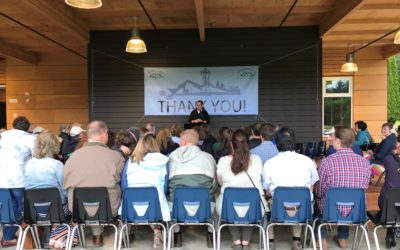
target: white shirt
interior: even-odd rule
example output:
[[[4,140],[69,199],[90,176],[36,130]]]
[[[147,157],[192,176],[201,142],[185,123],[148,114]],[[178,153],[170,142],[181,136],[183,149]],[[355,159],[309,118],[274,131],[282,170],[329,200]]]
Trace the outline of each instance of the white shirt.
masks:
[[[265,180],[265,186],[271,193],[273,195],[275,188],[279,186],[294,187],[307,187],[309,188],[319,180],[318,171],[317,173],[316,165],[311,159],[304,155],[297,153],[293,151],[288,151],[284,152],[281,152],[276,156],[267,161],[264,165],[264,169],[263,169]]]

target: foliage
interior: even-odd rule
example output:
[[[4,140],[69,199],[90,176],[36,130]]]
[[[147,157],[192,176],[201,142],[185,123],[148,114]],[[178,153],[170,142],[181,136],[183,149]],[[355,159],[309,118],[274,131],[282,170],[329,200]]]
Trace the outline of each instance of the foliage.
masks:
[[[324,99],[324,126],[327,127],[340,126],[344,126],[351,127],[351,97],[329,97]]]
[[[393,121],[400,120],[400,88],[399,75],[400,71],[399,67],[400,61],[400,56],[396,56],[388,59],[388,119],[389,121]]]

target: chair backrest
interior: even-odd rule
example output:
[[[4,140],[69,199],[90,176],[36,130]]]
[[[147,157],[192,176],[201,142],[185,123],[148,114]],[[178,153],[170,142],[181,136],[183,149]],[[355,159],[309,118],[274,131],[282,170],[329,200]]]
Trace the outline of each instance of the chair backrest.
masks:
[[[367,217],[366,214],[366,208],[365,193],[364,189],[358,188],[329,187],[326,197],[325,208],[323,215],[323,221],[328,222],[336,223],[340,223],[357,224],[366,222]]]
[[[61,197],[58,189],[54,187],[54,188],[25,189],[24,198],[24,219],[25,223],[30,224],[35,224],[41,226],[46,226],[65,222],[64,212],[63,210]]]
[[[16,224],[18,223],[15,217],[14,211],[13,209],[10,191],[7,189],[0,189],[0,224]]]
[[[94,225],[112,223],[113,219],[108,191],[105,187],[80,187],[74,189],[73,194],[73,213],[72,217],[74,221],[80,224]]]
[[[272,205],[271,216],[270,220],[276,222],[287,223],[285,222],[300,223],[304,223],[311,222],[313,218],[312,213],[312,205],[311,198],[310,189],[306,187],[277,187],[274,192],[274,195]]]
[[[305,155],[311,158],[314,156],[315,144],[315,142],[310,142],[306,143],[306,145],[304,151],[304,155]]]
[[[326,153],[326,142],[324,141],[320,141],[316,143],[315,144],[314,152],[313,156],[316,157],[320,157],[325,155]]]
[[[262,218],[261,201],[259,190],[255,188],[240,188],[228,187],[224,189],[222,205],[221,214],[221,220],[230,223],[239,224],[256,223],[261,222]]]
[[[174,195],[172,211],[172,220],[179,222],[186,222],[195,223],[206,222],[212,218],[210,201],[210,197],[208,188],[204,187],[177,187],[174,192]]]
[[[386,191],[383,205],[381,218],[380,223],[384,225],[400,225],[400,188],[393,188]]]
[[[121,218],[123,222],[133,222],[137,223],[154,222],[162,221],[162,214],[157,189],[154,187],[130,187],[123,190],[122,205],[122,211]]]

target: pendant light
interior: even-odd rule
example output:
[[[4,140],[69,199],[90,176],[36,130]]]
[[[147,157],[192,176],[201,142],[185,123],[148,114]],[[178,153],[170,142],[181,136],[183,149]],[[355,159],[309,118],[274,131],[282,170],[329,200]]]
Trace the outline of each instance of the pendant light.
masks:
[[[348,53],[346,56],[346,62],[342,65],[341,72],[357,72],[358,70],[358,68],[355,62],[355,58],[354,53]]]
[[[140,36],[140,31],[136,24],[136,17],[134,17],[135,24],[132,30],[131,31],[131,37],[126,46],[126,52],[131,53],[143,53],[147,52],[147,49],[145,43]]]
[[[73,7],[84,9],[93,9],[98,8],[102,6],[102,1],[100,0],[65,0],[65,3]]]
[[[394,41],[394,44],[400,44],[400,29],[396,34]]]

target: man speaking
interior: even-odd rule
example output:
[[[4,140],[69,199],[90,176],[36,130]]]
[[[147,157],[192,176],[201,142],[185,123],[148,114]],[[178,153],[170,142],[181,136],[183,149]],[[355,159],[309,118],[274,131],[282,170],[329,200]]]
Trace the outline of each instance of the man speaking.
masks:
[[[196,109],[193,110],[190,115],[188,121],[189,122],[184,125],[185,129],[187,129],[191,128],[195,126],[199,126],[203,124],[209,124],[210,120],[208,112],[204,109],[204,104],[202,100],[198,100],[197,102],[196,100]]]

